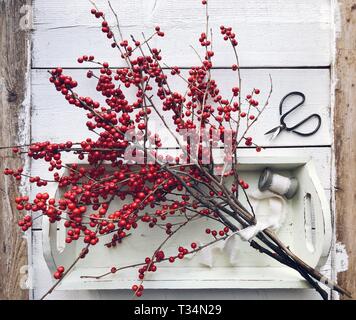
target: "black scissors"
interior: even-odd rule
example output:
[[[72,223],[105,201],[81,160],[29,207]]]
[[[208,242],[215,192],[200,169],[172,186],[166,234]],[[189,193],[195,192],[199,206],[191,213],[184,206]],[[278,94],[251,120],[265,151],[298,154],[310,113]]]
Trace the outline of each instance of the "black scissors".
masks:
[[[279,107],[280,121],[280,125],[276,127],[265,133],[265,135],[273,133],[272,139],[276,138],[283,130],[290,131],[295,133],[301,136],[310,136],[316,133],[320,129],[322,120],[319,114],[312,114],[297,124],[291,127],[288,127],[285,122],[285,118],[295,110],[303,105],[306,99],[305,95],[300,92],[294,91],[286,95],[281,101]],[[283,107],[285,102],[287,98],[293,96],[298,96],[303,99],[295,106],[287,112],[283,114]],[[302,132],[295,130],[313,118],[317,119],[318,122],[316,127],[313,131],[309,132]]]

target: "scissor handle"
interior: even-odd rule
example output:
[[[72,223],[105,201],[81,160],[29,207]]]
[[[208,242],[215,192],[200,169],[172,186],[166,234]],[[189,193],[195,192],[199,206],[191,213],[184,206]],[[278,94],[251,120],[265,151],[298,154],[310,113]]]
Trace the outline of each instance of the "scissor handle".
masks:
[[[305,95],[301,92],[295,91],[288,94],[284,97],[282,99],[280,103],[279,110],[281,117],[280,122],[284,129],[288,131],[291,131],[301,136],[310,136],[314,134],[320,129],[322,120],[321,121],[321,117],[317,114],[313,114],[309,116],[297,124],[291,127],[288,127],[285,122],[285,118],[292,112],[298,108],[303,105],[306,99]],[[283,109],[284,103],[287,98],[291,96],[296,96],[294,95],[301,97],[301,101],[287,112],[283,115]],[[294,129],[296,129],[304,124],[312,118],[316,118],[318,121],[317,127],[312,131],[307,133],[301,132]]]
[[[279,111],[281,118],[281,124],[284,125],[285,125],[284,121],[285,117],[298,108],[302,105],[303,105],[306,99],[305,95],[301,92],[295,91],[293,91],[284,96],[281,101],[279,107]],[[302,101],[283,115],[283,107],[285,100],[291,96],[296,96],[294,95],[299,96],[302,98]]]
[[[291,131],[301,136],[310,136],[314,134],[320,129],[322,120],[319,114],[312,114],[294,126],[290,128],[286,128],[287,131]],[[316,118],[318,121],[318,123],[316,127],[313,131],[306,133],[301,132],[296,130],[295,129],[301,126],[312,118]]]

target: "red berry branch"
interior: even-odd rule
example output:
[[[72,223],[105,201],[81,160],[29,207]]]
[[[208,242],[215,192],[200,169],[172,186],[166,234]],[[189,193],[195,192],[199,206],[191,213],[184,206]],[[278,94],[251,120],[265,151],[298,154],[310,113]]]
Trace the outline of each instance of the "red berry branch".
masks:
[[[53,199],[47,192],[38,193],[33,200],[27,195],[16,198],[17,209],[25,214],[18,223],[24,232],[32,226],[32,217],[43,217],[54,223],[63,219],[67,232],[66,243],[71,244],[74,240],[83,243],[83,250],[70,267],[59,266],[53,276],[57,281],[43,298],[54,290],[80,259],[89,254],[92,246],[101,245],[101,237],[109,234],[112,240],[103,244],[106,250],[113,250],[124,241],[131,241],[129,235],[134,232],[139,224],[147,224],[152,230],[163,229],[166,237],[155,251],[142,262],[126,266],[114,266],[103,275],[83,275],[82,278],[101,278],[128,268],[138,267],[138,283],[131,287],[137,297],[142,295],[144,278],[151,272],[159,271],[159,264],[165,262],[173,263],[208,247],[219,241],[224,241],[244,228],[256,223],[254,210],[247,196],[248,183],[240,177],[237,165],[237,150],[243,144],[255,147],[258,153],[262,150],[249,135],[249,131],[267,107],[272,93],[272,79],[267,100],[262,104],[257,100],[261,90],[253,87],[244,98],[237,50],[238,40],[231,27],[221,26],[219,32],[230,47],[237,62],[230,67],[237,75],[229,96],[223,96],[213,75],[214,57],[212,32],[209,28],[208,1],[201,1],[206,10],[206,30],[199,36],[199,44],[205,53],[200,57],[198,50],[194,49],[200,60],[200,65],[190,68],[187,75],[177,66],[171,67],[164,63],[161,50],[151,46],[152,39],[166,36],[158,25],[147,38],[143,33],[140,40],[132,36],[124,38],[117,15],[109,3],[116,20],[116,30],[111,27],[104,13],[93,4],[92,15],[100,21],[102,32],[127,66],[115,69],[107,62],[101,62],[91,55],[84,55],[78,58],[78,63],[92,64],[99,68],[87,72],[87,77],[93,80],[105,102],[101,103],[90,97],[81,96],[75,91],[79,83],[60,68],[49,70],[49,81],[72,107],[82,109],[87,118],[86,127],[96,137],[77,142],[69,141],[61,143],[37,142],[30,145],[13,147],[13,153],[46,163],[49,171],[54,172],[51,180],[25,175],[22,169],[5,169],[4,174],[13,176],[17,180],[26,179],[42,188],[53,182],[62,192],[62,196]],[[300,273],[326,300],[327,295],[320,282],[343,294],[349,295],[348,292],[326,278],[295,255],[278,238],[272,230],[266,229],[249,241],[251,247]],[[188,224],[199,219],[202,221],[202,231],[211,236],[211,241],[205,244],[191,243],[190,248],[180,247],[175,255],[166,256],[165,244]],[[158,132],[150,130],[152,114],[157,114],[160,122],[180,148],[180,155],[173,156],[162,151],[163,141]],[[214,162],[213,150],[221,146],[225,146],[224,166]],[[71,153],[87,163],[66,165],[62,159],[65,153]],[[177,77],[187,85],[184,92],[173,91],[170,82]],[[203,225],[203,218],[212,219],[221,225],[220,230],[212,230]],[[113,209],[110,205],[117,199],[125,201],[120,208]],[[169,222],[171,217],[181,218],[181,222]],[[246,198],[250,208],[245,208],[241,201]],[[135,90],[135,96],[126,94],[128,89]],[[228,177],[234,179],[232,186],[227,183]]]

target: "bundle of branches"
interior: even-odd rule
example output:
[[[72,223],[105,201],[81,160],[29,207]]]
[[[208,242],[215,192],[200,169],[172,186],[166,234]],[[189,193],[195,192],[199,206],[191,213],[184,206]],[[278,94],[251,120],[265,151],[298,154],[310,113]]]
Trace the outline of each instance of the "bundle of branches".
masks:
[[[113,248],[123,241],[130,241],[127,231],[131,232],[141,223],[147,223],[153,230],[158,227],[165,229],[166,238],[144,262],[124,267],[113,266],[107,273],[97,276],[88,275],[83,277],[101,278],[129,267],[139,267],[139,283],[132,288],[137,296],[141,296],[143,289],[142,283],[147,273],[156,271],[158,264],[164,261],[174,262],[238,233],[243,229],[256,224],[254,209],[247,196],[248,183],[239,176],[237,151],[242,144],[255,147],[257,152],[263,151],[248,134],[267,106],[272,92],[272,78],[266,101],[260,105],[258,99],[261,90],[253,87],[246,96],[242,96],[242,85],[237,48],[238,43],[236,35],[230,27],[221,26],[219,32],[231,49],[236,62],[231,68],[236,75],[236,84],[232,86],[229,96],[223,97],[212,73],[214,56],[207,1],[203,1],[206,18],[205,31],[200,35],[199,43],[203,50],[202,56],[193,48],[201,63],[191,68],[186,76],[179,67],[168,66],[162,62],[161,51],[151,45],[153,38],[164,37],[164,33],[158,25],[150,36],[141,35],[140,39],[130,36],[127,40],[121,32],[118,17],[109,2],[110,7],[117,23],[111,27],[104,13],[99,10],[94,3],[91,12],[100,22],[102,31],[126,64],[124,68],[113,68],[106,62],[99,62],[92,56],[85,55],[78,58],[78,63],[89,63],[99,67],[87,72],[87,77],[97,82],[96,89],[105,99],[105,103],[101,104],[90,97],[82,97],[76,92],[77,82],[70,76],[64,74],[62,67],[50,70],[50,81],[70,104],[85,111],[88,121],[86,125],[96,139],[88,138],[80,142],[67,141],[62,143],[40,142],[25,146],[12,147],[15,153],[25,154],[35,160],[43,160],[48,163],[49,171],[55,171],[53,180],[30,176],[24,173],[22,168],[5,170],[5,174],[12,175],[18,180],[24,177],[41,188],[50,183],[57,183],[64,196],[58,199],[52,198],[45,192],[37,194],[33,201],[27,196],[21,196],[16,199],[18,210],[38,213],[54,223],[64,218],[67,231],[66,242],[84,241],[84,247],[81,253],[70,266],[59,266],[53,276],[58,280],[45,296],[53,291],[79,260],[89,253],[91,247],[97,245],[101,236],[111,234],[113,239],[104,245]],[[295,270],[327,300],[328,295],[320,283],[324,284],[342,294],[350,294],[299,258],[278,239],[273,229],[265,229],[249,240],[250,247]],[[213,241],[202,245],[192,242],[190,248],[180,247],[177,255],[166,257],[164,246],[168,240],[189,223],[202,217],[212,219],[221,224],[221,231],[206,229],[213,237]],[[149,127],[149,121],[154,113],[162,128],[172,136],[180,150],[178,156],[164,155],[160,151],[163,144],[158,132]],[[88,165],[66,165],[62,160],[62,155],[69,152],[76,154],[80,160],[85,160]],[[223,167],[214,162],[213,149],[224,145]],[[186,84],[185,92],[175,92],[169,83],[177,77]],[[33,217],[29,214],[19,221],[19,226],[25,231],[32,226]],[[181,215],[185,221],[174,224],[165,222],[168,215]],[[125,200],[125,204],[114,210],[109,205],[116,199]],[[125,90],[135,91],[135,95],[126,98]],[[70,174],[61,174],[65,168]],[[227,183],[228,178],[233,180],[232,184]]]

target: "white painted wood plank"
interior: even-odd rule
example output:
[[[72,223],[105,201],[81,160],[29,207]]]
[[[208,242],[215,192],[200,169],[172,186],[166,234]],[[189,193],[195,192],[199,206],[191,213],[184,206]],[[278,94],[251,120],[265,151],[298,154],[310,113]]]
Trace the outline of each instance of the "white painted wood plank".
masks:
[[[232,51],[222,39],[218,27],[223,24],[233,27],[239,40],[240,66],[322,66],[329,65],[331,60],[331,7],[330,0],[272,0],[268,1],[258,0],[230,0],[222,2],[218,0],[209,0],[210,22],[214,32],[215,66],[229,66],[234,63]],[[35,0],[35,19],[33,39],[33,67],[61,66],[66,67],[77,66],[76,60],[78,56],[85,54],[93,54],[100,59],[110,61],[115,65],[123,64],[117,57],[117,51],[110,48],[110,44],[98,27],[98,22],[90,13],[91,6],[89,1],[55,0],[56,1]],[[112,3],[118,14],[124,34],[127,38],[132,34],[139,38],[143,30],[149,36],[155,25],[160,25],[166,34],[165,38],[155,39],[151,45],[161,47],[166,63],[171,65],[190,66],[199,62],[189,45],[194,45],[201,51],[197,40],[201,32],[205,31],[205,13],[200,1],[185,0],[177,1],[135,0],[117,0]],[[107,6],[107,1],[99,0],[95,2],[107,12],[108,20],[114,25],[115,21]]]
[[[269,106],[251,130],[250,135],[254,138],[256,143],[262,146],[306,146],[331,145],[330,126],[330,97],[328,93],[330,89],[330,76],[328,70],[321,69],[295,70],[286,69],[252,70],[242,70],[243,86],[243,95],[250,93],[254,87],[260,88],[262,91],[259,97],[262,106],[269,92],[269,73],[272,77],[274,89]],[[71,140],[76,141],[81,141],[90,135],[85,124],[87,120],[84,111],[69,105],[61,94],[57,92],[53,86],[48,80],[48,74],[46,70],[32,70],[32,97],[33,101],[32,116],[32,141],[50,140],[55,142]],[[297,123],[313,113],[319,113],[322,119],[322,125],[320,129],[315,135],[308,137],[302,137],[292,133],[284,132],[272,143],[264,133],[279,124],[279,103],[283,96],[292,91],[300,91],[306,94],[306,101],[304,105],[291,115],[288,123],[292,125]],[[86,70],[65,70],[65,73],[70,75],[78,81],[79,85],[76,91],[82,96],[90,96],[99,101],[104,102],[103,98],[95,91],[96,79],[86,79]],[[231,98],[231,87],[236,86],[237,78],[236,73],[230,70],[219,70],[211,72],[218,84],[223,97]],[[162,138],[163,147],[177,147],[176,143],[157,115],[153,111],[149,125],[152,131],[159,133]],[[186,84],[180,77],[174,77],[170,82],[172,90],[185,94]],[[130,88],[128,91],[124,91],[129,101],[132,101],[134,91]],[[307,131],[315,127],[315,123],[311,121],[304,126],[303,130]],[[168,124],[172,123],[170,111],[164,115]],[[294,106],[294,101],[290,100],[288,106]],[[246,121],[242,121],[242,128]]]

